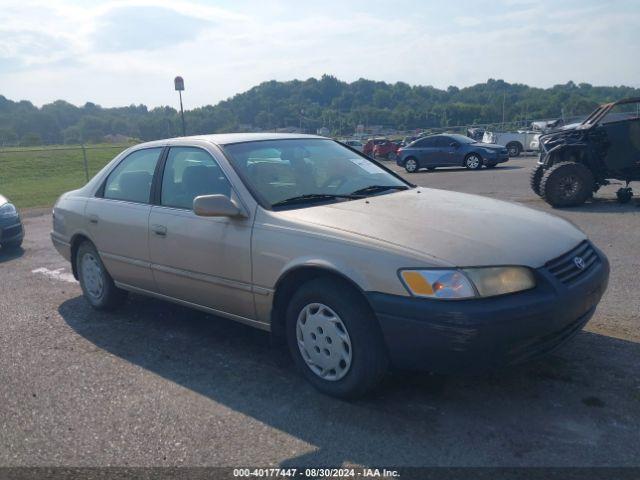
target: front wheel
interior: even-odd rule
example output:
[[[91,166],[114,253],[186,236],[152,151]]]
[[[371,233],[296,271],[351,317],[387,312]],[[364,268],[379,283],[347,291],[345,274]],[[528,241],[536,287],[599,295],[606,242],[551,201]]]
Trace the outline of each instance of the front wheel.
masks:
[[[565,207],[581,205],[593,194],[594,188],[594,180],[593,175],[586,165],[574,162],[562,162],[552,166],[544,172],[540,184],[540,189],[541,197],[553,207]]]
[[[305,377],[316,389],[328,395],[341,398],[352,398],[360,396],[374,388],[384,376],[388,367],[388,360],[381,332],[368,305],[359,292],[349,285],[338,280],[327,278],[318,278],[303,284],[293,296],[287,309],[286,320],[287,342],[294,361]]]
[[[76,258],[77,270],[81,288],[85,298],[94,309],[101,310],[110,310],[115,308],[121,304],[126,298],[127,292],[116,287],[112,278],[105,268],[95,247],[90,242],[86,241],[80,245],[77,251]]]
[[[540,186],[541,180],[544,173],[544,165],[539,164],[531,171],[530,178],[530,185],[535,194],[539,196],[541,195]]]
[[[408,158],[405,162],[404,166],[405,170],[409,173],[415,173],[418,169],[418,165],[417,161],[413,158]]]
[[[464,166],[468,169],[473,170],[477,170],[481,168],[482,166],[482,161],[481,157],[477,154],[474,154],[476,153],[468,155],[465,159]]]

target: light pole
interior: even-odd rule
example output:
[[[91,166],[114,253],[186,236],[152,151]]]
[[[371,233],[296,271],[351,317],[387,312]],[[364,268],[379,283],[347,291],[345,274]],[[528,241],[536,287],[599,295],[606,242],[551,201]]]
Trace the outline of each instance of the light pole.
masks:
[[[182,98],[181,92],[184,90],[184,79],[180,76],[176,76],[174,80],[174,84],[175,90],[179,92],[180,103],[180,107],[182,126],[182,132],[183,136],[186,136],[185,122],[184,117]]]

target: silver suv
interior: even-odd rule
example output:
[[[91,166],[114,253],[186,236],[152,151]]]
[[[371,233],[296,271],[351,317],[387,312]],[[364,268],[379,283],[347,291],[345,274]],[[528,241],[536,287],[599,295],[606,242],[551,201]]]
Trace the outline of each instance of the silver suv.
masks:
[[[165,299],[271,331],[276,339],[286,344],[305,377],[321,391],[334,396],[355,397],[374,387],[391,365],[446,373],[491,368],[524,361],[552,350],[580,330],[590,318],[605,289],[609,271],[607,259],[575,226],[549,214],[482,197],[413,186],[380,164],[332,140],[314,136],[262,134],[224,134],[156,141],[136,146],[120,154],[81,189],[64,194],[54,206],[52,240],[58,250],[70,263],[88,302],[97,309],[111,309],[122,303],[128,290]]]

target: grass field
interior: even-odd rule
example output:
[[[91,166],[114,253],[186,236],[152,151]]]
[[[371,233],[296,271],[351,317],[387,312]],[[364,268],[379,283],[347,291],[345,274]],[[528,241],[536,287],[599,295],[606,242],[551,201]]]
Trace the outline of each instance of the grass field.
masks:
[[[80,187],[86,183],[82,148],[78,146],[70,146],[58,147],[44,147],[0,149],[0,194],[6,196],[19,208],[52,206],[59,194]],[[86,147],[88,169],[90,178],[128,145],[108,145],[92,145]]]

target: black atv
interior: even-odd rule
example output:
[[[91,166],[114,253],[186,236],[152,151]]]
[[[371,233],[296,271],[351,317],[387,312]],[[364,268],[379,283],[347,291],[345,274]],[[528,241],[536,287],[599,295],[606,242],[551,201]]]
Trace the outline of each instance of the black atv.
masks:
[[[563,207],[580,205],[593,195],[601,186],[609,184],[610,179],[625,181],[626,187],[618,189],[617,196],[619,202],[626,203],[631,200],[633,193],[629,185],[631,181],[640,181],[640,118],[637,113],[613,113],[612,111],[617,105],[640,104],[640,97],[618,101],[600,106],[580,123],[566,126],[548,133],[540,135],[539,139],[541,152],[537,167],[531,172],[531,188],[548,203],[554,207]]]

